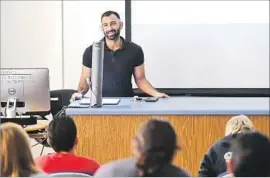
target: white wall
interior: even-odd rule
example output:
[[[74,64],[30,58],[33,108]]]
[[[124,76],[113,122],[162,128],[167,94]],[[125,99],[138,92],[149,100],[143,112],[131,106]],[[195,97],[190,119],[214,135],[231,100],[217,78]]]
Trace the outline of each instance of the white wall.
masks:
[[[94,42],[92,41],[100,40],[104,36],[100,29],[101,21],[100,21],[102,13],[109,10],[113,10],[118,12],[123,22],[125,23],[125,4],[123,0],[121,1],[64,1],[64,37],[64,64],[65,74],[64,78],[65,88],[75,88],[77,89],[79,82],[81,71],[84,50]],[[125,26],[120,34],[125,38]]]
[[[93,41],[101,39],[103,35],[100,29],[100,20],[102,13],[108,10],[114,10],[118,12],[125,23],[125,10],[124,0],[120,1],[64,1],[63,8],[63,17],[62,14],[62,1],[1,1],[1,68],[14,67],[48,67],[50,71],[50,81],[51,89],[70,88],[77,89],[79,81],[82,63],[82,56],[85,48],[92,44]],[[125,27],[122,31],[122,36],[125,37]],[[62,36],[62,17],[63,19],[63,39]]]
[[[1,68],[26,67],[24,68],[39,67],[47,67],[50,71],[50,85],[51,89],[57,89],[62,87],[62,40],[61,5],[61,1],[1,1]]]
[[[144,50],[145,56],[146,73],[149,80],[156,87],[163,88],[252,88],[269,87],[269,2],[265,1],[165,1],[132,1],[132,40],[142,46]]]

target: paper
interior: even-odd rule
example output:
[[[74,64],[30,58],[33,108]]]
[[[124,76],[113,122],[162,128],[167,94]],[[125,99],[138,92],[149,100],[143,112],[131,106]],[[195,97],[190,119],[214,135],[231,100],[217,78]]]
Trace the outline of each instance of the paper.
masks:
[[[103,98],[102,101],[103,105],[117,105],[120,101],[120,99],[114,98]],[[84,98],[80,101],[80,105],[89,105],[90,103],[90,98]]]

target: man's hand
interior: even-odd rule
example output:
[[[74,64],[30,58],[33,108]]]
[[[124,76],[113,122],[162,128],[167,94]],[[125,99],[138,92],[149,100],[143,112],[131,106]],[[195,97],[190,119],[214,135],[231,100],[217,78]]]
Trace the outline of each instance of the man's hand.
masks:
[[[78,100],[82,99],[83,95],[84,94],[80,93],[76,92],[77,93],[73,93],[70,99],[70,103],[76,100]]]
[[[169,96],[167,94],[158,92],[159,93],[156,93],[154,97],[163,98],[169,98]]]

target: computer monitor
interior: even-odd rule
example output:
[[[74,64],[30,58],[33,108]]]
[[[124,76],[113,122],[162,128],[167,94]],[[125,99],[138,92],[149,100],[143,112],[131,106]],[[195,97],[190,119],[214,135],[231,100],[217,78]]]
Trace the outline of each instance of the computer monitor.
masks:
[[[92,70],[91,81],[87,81],[87,82],[90,86],[89,87],[91,91],[90,103],[90,107],[98,108],[103,106],[102,100],[103,80],[103,73],[104,53],[104,41],[99,41],[97,42],[93,42],[92,55]]]
[[[10,98],[17,98],[17,113],[24,115],[37,115],[44,116],[50,113],[50,98],[49,75],[49,70],[46,68],[1,68],[1,88],[0,92],[1,98],[1,115],[5,116],[6,105]]]

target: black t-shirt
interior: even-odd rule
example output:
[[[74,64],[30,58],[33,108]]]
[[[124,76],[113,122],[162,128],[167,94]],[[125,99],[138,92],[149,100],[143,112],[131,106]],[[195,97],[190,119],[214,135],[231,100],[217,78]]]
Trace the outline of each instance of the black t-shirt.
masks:
[[[144,54],[142,48],[138,45],[132,42],[127,41],[121,37],[123,41],[122,48],[116,51],[109,50],[105,42],[104,53],[103,78],[103,97],[130,97],[134,96],[132,88],[132,82],[131,78],[135,67],[142,65],[144,62]],[[92,68],[92,45],[85,49],[83,56],[83,65],[87,67]]]

